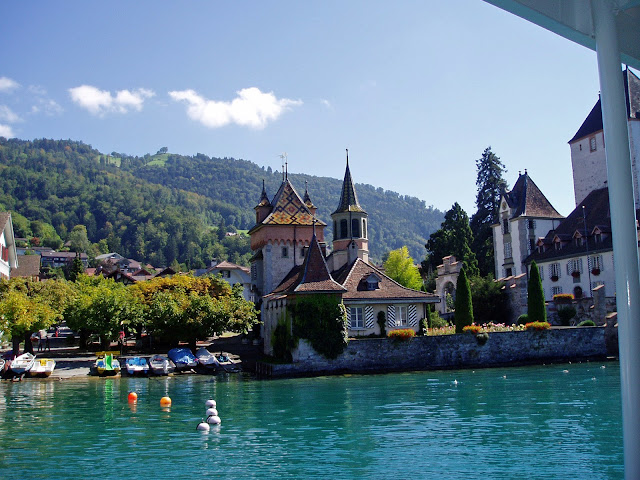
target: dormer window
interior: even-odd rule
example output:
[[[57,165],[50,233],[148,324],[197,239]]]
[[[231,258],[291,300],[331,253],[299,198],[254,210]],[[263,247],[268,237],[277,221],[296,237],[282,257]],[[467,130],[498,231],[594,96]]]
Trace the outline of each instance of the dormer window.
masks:
[[[367,291],[372,291],[376,290],[380,288],[379,285],[380,279],[377,275],[373,274],[370,274],[365,280],[366,287]]]

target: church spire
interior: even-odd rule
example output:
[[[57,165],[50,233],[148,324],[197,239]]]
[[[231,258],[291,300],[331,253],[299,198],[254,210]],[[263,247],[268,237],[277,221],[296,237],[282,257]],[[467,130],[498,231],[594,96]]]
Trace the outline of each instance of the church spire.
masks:
[[[343,182],[340,200],[338,207],[333,213],[352,212],[361,212],[365,213],[358,201],[355,189],[350,172],[348,156],[348,148],[347,151],[347,161],[345,174]]]

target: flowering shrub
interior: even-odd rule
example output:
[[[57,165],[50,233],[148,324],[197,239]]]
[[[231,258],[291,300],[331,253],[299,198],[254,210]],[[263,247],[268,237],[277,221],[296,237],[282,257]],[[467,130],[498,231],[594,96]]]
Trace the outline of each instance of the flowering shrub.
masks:
[[[403,341],[407,341],[415,336],[415,332],[411,329],[397,329],[389,332],[387,337],[394,340]]]
[[[455,326],[451,325],[450,325],[439,327],[428,329],[427,336],[451,335],[455,333]]]
[[[468,325],[463,327],[463,333],[466,332],[472,333],[475,335],[481,332],[482,331],[482,327],[478,325],[472,324],[473,325]]]
[[[561,301],[571,301],[575,300],[573,294],[567,293],[560,293],[562,294],[557,294],[553,296],[553,300],[554,302]]]
[[[526,330],[532,330],[530,329],[537,330],[545,330],[550,328],[552,326],[547,322],[541,322],[535,321],[537,322],[531,322],[526,324],[525,327]]]

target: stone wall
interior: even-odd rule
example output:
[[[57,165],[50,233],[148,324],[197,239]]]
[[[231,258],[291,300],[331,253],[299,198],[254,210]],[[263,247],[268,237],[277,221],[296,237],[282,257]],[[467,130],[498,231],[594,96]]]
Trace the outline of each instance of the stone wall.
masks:
[[[344,352],[336,360],[329,360],[315,352],[304,340],[300,340],[298,347],[293,354],[294,362],[290,364],[260,365],[267,376],[302,376],[326,374],[365,373],[456,368],[532,364],[549,362],[572,361],[593,358],[605,358],[607,354],[604,327],[589,327],[575,328],[569,327],[540,331],[502,332],[490,333],[487,342],[482,344],[470,333],[452,335],[415,337],[407,342],[399,342],[388,339],[363,339],[350,341]]]

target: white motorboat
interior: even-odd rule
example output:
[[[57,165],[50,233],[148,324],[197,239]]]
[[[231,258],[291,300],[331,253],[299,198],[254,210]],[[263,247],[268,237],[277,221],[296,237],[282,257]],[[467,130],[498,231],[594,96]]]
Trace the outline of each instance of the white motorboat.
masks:
[[[28,352],[26,352],[12,360],[11,365],[11,370],[17,375],[23,375],[29,371],[34,366],[36,356]]]
[[[155,375],[167,375],[171,373],[175,370],[175,366],[171,360],[167,357],[162,355],[153,355],[149,360],[149,365],[151,373]]]
[[[196,357],[198,360],[200,366],[206,371],[216,371],[219,367],[219,363],[215,356],[208,351],[205,347],[202,347],[196,351]]]

